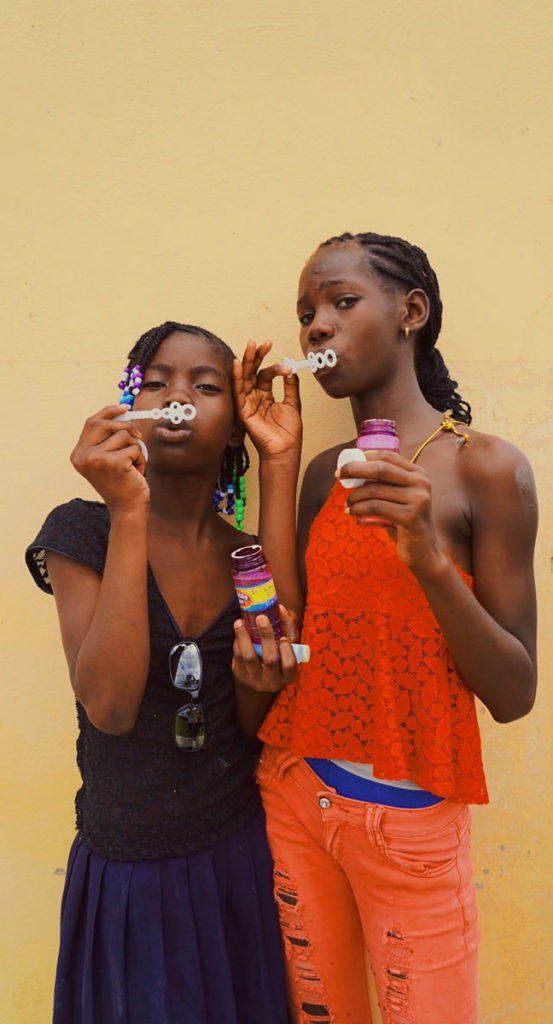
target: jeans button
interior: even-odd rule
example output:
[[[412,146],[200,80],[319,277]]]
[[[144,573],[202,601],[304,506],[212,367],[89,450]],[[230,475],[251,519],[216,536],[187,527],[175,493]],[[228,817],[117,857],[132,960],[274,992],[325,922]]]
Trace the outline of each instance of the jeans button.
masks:
[[[331,801],[328,797],[322,796],[319,799],[319,804],[321,808],[326,809],[330,808],[331,806]]]

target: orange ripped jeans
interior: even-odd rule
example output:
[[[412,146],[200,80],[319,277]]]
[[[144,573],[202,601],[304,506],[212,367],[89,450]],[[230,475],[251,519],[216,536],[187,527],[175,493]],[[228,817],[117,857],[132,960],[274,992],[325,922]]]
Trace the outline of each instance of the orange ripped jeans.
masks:
[[[400,809],[344,798],[325,785],[302,759],[286,751],[264,747],[257,774],[266,814],[268,837],[275,863],[275,889],[286,953],[290,1012],[296,1024],[371,1024],[366,958],[368,952],[384,1024],[478,1024],[477,970],[478,926],[470,856],[470,812],[466,805],[447,800],[426,809]]]

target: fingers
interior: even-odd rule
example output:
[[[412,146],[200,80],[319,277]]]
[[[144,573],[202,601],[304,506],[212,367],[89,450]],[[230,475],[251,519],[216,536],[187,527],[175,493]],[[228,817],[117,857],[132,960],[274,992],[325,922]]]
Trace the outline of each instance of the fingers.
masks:
[[[266,692],[277,692],[285,685],[293,680],[297,672],[297,662],[289,640],[282,636],[277,645],[274,633],[267,616],[261,615],[256,618],[261,644],[261,658],[257,655],[243,621],[238,619],[234,624],[235,637],[233,649],[233,673],[239,682],[256,690]]]
[[[349,492],[345,507],[345,512],[360,520],[364,517],[378,516],[391,521],[395,526],[418,530],[423,523],[428,523],[430,519],[431,501],[431,490],[428,481],[420,477],[409,486],[388,485],[379,481],[368,481]]]
[[[112,405],[87,418],[79,438],[78,444],[84,443],[93,445],[98,444],[115,433],[121,432],[126,435],[130,442],[134,439],[138,439],[142,437],[140,430],[131,422],[120,421],[116,419],[123,412],[127,410],[128,406]]]
[[[284,399],[284,403],[293,406],[301,414],[301,403],[299,377],[288,367],[282,366],[283,373]]]
[[[272,347],[272,342],[268,339],[258,346],[255,341],[249,340],[246,346],[242,360],[242,377],[245,390],[247,394],[252,388],[256,386],[256,375],[263,360]]]
[[[286,379],[294,378],[292,391],[296,392],[298,388],[297,376],[292,373],[291,368],[281,363],[276,363],[260,370],[263,360],[272,347],[272,342],[268,339],[258,346],[255,341],[249,341],[246,346],[242,360],[235,360],[234,369],[235,381],[240,382],[241,388],[247,395],[254,387],[259,387],[263,390],[270,390],[270,384],[275,377],[281,376]]]
[[[279,604],[279,612],[282,634],[284,637],[292,643],[299,641],[299,634],[298,619],[296,613],[290,609],[285,608],[283,605]]]
[[[89,471],[97,473],[104,466],[114,471],[127,470],[133,466],[144,476],[146,465],[146,461],[142,450],[138,442],[142,436],[140,430],[131,422],[120,421],[116,419],[125,407],[118,405],[107,407],[87,419],[77,443],[71,455],[71,462],[80,473],[86,476]]]
[[[359,460],[345,462],[336,469],[335,474],[336,479],[348,479],[361,478],[369,480],[384,480],[398,483],[406,480],[405,474],[412,474],[420,471],[420,467],[414,465],[396,452],[365,452]]]

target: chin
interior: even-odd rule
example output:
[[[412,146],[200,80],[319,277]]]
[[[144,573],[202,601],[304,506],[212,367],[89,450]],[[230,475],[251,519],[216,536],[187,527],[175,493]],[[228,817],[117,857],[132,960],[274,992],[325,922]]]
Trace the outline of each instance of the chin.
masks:
[[[317,382],[322,389],[329,397],[337,399],[350,397],[352,392],[351,387],[348,387],[346,382],[336,379],[324,378]]]

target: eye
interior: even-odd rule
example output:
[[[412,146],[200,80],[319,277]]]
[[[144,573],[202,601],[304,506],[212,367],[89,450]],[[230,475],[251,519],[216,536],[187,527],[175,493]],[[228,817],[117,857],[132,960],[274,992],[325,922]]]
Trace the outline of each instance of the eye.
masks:
[[[210,393],[221,393],[221,388],[211,383],[203,382],[196,385],[196,389]]]
[[[344,296],[339,299],[336,303],[336,307],[339,309],[350,308],[354,306],[358,302],[358,298],[355,296]]]
[[[299,319],[300,325],[304,326],[308,326],[312,321],[314,316],[313,312],[305,312],[299,315]]]
[[[141,386],[141,390],[157,390],[166,386],[164,382],[156,380],[151,380],[143,382]]]

